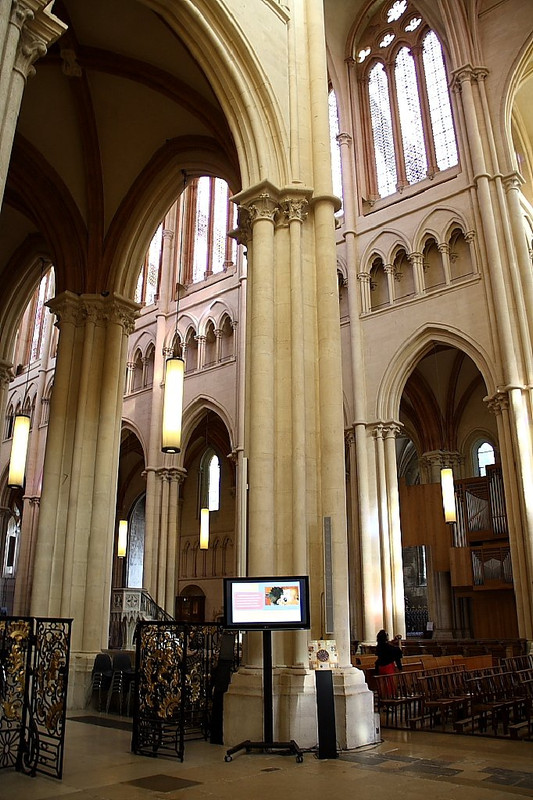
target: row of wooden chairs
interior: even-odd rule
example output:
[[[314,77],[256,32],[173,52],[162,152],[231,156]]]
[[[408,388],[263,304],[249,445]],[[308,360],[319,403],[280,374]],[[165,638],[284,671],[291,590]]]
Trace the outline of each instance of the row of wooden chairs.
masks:
[[[473,733],[476,727],[481,733],[490,729],[495,736],[501,727],[503,734],[517,734],[523,727],[531,735],[533,715],[533,658],[529,656],[515,660],[506,659],[499,665],[472,670],[467,670],[460,664],[426,670],[403,671],[390,675],[375,676],[374,683],[378,710],[381,714],[384,727],[415,727],[428,725],[432,729],[439,723],[444,731],[450,723],[457,732],[465,732],[468,728]]]

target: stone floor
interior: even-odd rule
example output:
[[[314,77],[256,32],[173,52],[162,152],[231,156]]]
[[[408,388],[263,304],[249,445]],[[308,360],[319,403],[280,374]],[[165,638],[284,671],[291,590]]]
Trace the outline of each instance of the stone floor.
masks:
[[[283,800],[345,799],[376,800],[383,797],[416,800],[487,799],[533,797],[533,743],[436,732],[382,730],[382,741],[378,744],[340,754],[337,759],[318,759],[313,751],[305,752],[303,763],[297,763],[295,757],[254,751],[237,753],[231,762],[225,762],[226,747],[199,741],[187,741],[183,763],[166,758],[149,758],[130,753],[131,720],[113,715],[98,714],[91,711],[89,715],[70,716],[67,722],[65,755],[62,781],[40,776],[33,778],[8,769],[0,773],[0,799],[6,800],[155,800],[162,798],[185,800]]]

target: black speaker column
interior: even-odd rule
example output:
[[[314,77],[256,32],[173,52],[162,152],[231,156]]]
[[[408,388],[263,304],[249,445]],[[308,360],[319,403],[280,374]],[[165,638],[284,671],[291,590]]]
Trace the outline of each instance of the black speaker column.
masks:
[[[315,670],[317,712],[318,728],[318,759],[338,758],[336,742],[335,709],[334,705],[333,676],[331,670]]]

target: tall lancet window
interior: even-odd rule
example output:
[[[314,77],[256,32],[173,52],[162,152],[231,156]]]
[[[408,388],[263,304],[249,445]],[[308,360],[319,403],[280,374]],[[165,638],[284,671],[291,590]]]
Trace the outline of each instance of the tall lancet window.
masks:
[[[366,195],[372,203],[456,165],[458,156],[444,53],[436,33],[429,28],[413,4],[407,0],[398,0],[383,6],[370,20],[365,32],[360,36],[354,51],[361,90],[361,116],[364,138],[368,141],[363,150],[363,159],[366,164]]]

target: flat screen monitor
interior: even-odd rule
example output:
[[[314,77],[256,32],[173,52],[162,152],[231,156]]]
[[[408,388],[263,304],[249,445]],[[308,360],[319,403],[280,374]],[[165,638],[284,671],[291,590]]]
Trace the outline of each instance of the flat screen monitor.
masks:
[[[285,630],[310,628],[309,595],[309,583],[308,576],[285,576],[283,577],[254,577],[224,578],[224,624],[226,628],[242,630]]]

